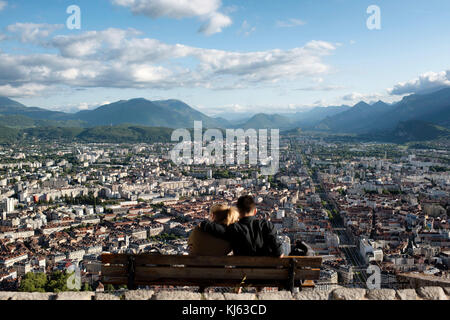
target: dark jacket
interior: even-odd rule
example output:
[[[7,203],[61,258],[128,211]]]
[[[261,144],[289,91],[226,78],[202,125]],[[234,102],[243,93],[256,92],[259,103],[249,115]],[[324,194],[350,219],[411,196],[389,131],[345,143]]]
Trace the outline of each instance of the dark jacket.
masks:
[[[209,221],[203,221],[200,225],[201,230],[209,233],[212,235],[229,241],[233,250],[233,254],[237,256],[274,256],[279,257],[282,253],[282,245],[278,239],[276,233],[274,226],[271,222],[264,220],[257,219],[256,217],[245,217],[238,222],[227,227],[226,226]]]
[[[315,256],[315,252],[314,251],[309,245],[304,242],[300,240],[299,240],[295,243],[296,244],[291,246],[291,251],[290,255],[293,256]]]

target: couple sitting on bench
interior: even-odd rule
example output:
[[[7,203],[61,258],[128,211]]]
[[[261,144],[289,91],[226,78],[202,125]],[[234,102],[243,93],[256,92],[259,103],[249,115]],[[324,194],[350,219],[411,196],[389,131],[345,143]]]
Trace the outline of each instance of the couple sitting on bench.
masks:
[[[145,285],[152,286],[156,285],[199,286],[201,291],[210,286],[226,287],[235,286],[238,294],[244,286],[253,286],[258,290],[265,287],[286,288],[292,292],[296,286],[312,286],[305,281],[319,280],[322,257],[298,257],[312,254],[301,254],[305,249],[298,245],[293,251],[294,256],[282,257],[282,247],[273,224],[266,220],[256,218],[256,205],[252,197],[246,196],[239,198],[236,208],[225,205],[216,205],[211,208],[211,221],[203,221],[191,234],[188,242],[190,255],[186,256],[151,254],[102,254],[102,280],[104,284],[127,284],[130,289]],[[232,251],[235,256],[228,256]]]
[[[252,196],[243,196],[238,199],[236,208],[223,204],[218,204],[213,206],[210,211],[210,215],[211,221],[203,221],[198,227],[194,229],[189,238],[188,244],[190,254],[200,256],[218,256],[229,255],[232,251],[234,256],[263,256],[282,257],[282,245],[277,237],[275,228],[273,224],[266,220],[260,220],[255,217],[257,210],[255,202]]]

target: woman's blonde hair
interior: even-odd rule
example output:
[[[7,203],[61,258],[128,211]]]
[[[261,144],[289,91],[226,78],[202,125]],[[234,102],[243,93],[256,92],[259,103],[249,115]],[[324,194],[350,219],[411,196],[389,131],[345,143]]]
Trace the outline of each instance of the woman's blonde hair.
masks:
[[[223,224],[227,226],[237,222],[240,218],[238,210],[234,207],[227,204],[216,204],[211,207],[210,211],[210,215],[212,220],[217,223]]]

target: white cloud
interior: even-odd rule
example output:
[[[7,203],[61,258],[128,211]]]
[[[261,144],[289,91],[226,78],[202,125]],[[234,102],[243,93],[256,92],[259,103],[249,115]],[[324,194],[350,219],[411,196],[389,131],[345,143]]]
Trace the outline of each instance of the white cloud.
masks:
[[[294,104],[283,104],[279,105],[269,104],[248,105],[238,104],[230,104],[215,106],[213,108],[205,106],[196,106],[197,109],[211,116],[218,117],[222,117],[226,118],[231,114],[235,116],[240,116],[248,118],[255,114],[262,113],[270,114],[289,113],[302,112],[307,111],[315,107],[325,105],[323,104],[324,100],[313,104],[308,105]]]
[[[112,0],[113,3],[117,5],[129,8],[133,14],[140,15],[144,15],[154,19],[162,17],[166,17],[178,19],[196,17],[206,21],[199,30],[201,32],[207,35],[210,35],[221,32],[223,28],[227,27],[232,24],[231,18],[224,14],[218,11],[222,5],[221,0]]]
[[[363,101],[368,103],[382,99],[384,96],[380,94],[376,93],[372,94],[364,94],[356,92],[353,92],[342,97],[342,100],[355,103],[358,102]]]
[[[113,0],[114,4],[130,8],[134,14],[139,14],[148,16],[152,18],[158,18],[164,16],[177,19],[189,17],[204,16],[215,12],[221,7],[221,0]]]
[[[59,49],[62,56],[66,57],[77,58],[87,57],[96,55],[100,52],[104,54],[118,50],[127,49],[123,47],[126,38],[129,37],[136,36],[140,34],[137,30],[131,29],[126,30],[112,28],[101,31],[89,31],[79,35],[59,36],[54,37],[48,44]],[[134,52],[129,53],[134,55]]]
[[[282,20],[278,20],[276,23],[276,26],[281,28],[292,27],[302,26],[306,24],[306,22],[304,21],[299,19],[291,18],[291,19],[280,21]]]
[[[227,14],[227,15],[235,12],[239,10],[239,7],[235,5],[231,5],[223,7],[221,11],[225,14]]]
[[[167,44],[155,39],[137,37],[141,34],[135,30],[108,29],[101,31],[90,31],[75,35],[58,35],[39,44],[48,49],[58,49],[58,54],[39,53],[27,55],[19,54],[0,53],[0,86],[9,85],[8,90],[19,88],[25,84],[39,84],[43,86],[64,86],[80,88],[98,87],[115,88],[151,88],[168,89],[184,87],[198,87],[212,89],[241,88],[260,86],[307,77],[315,81],[330,70],[329,66],[323,62],[322,58],[334,52],[336,45],[322,41],[310,41],[302,47],[285,50],[276,49],[267,51],[241,52],[206,49],[177,44]],[[23,39],[37,44],[35,36]],[[38,90],[28,90],[26,94],[38,93]],[[22,33],[18,32],[17,37],[22,37]]]
[[[92,110],[97,108],[101,106],[110,104],[112,102],[106,101],[102,101],[104,102],[97,102],[91,103],[87,102],[83,102],[76,104],[68,105],[63,108],[62,109],[69,112],[75,112],[88,110]]]
[[[329,70],[329,66],[322,62],[321,57],[332,53],[336,48],[330,43],[319,41],[310,41],[305,46],[288,50],[281,50],[277,49],[266,51],[242,53],[213,50],[203,50],[195,52],[201,62],[200,69],[205,72],[211,72],[217,76],[235,76],[242,80],[255,83],[266,82],[278,82],[285,79],[288,80],[303,76],[316,76],[325,73]]]
[[[245,113],[249,111],[249,107],[238,104],[229,104],[225,105],[219,106],[213,108],[212,110],[210,107],[200,105],[196,107],[201,111],[204,112],[208,112],[212,114],[213,115],[219,115],[223,113]]]
[[[345,88],[344,86],[334,85],[316,85],[314,86],[300,88],[296,90],[303,91],[328,91],[341,90]]]
[[[80,103],[80,104],[76,106],[76,109],[80,111],[87,110],[89,110],[89,104],[87,103]]]
[[[412,80],[396,84],[393,88],[386,89],[387,93],[385,94],[375,93],[369,94],[365,94],[357,92],[353,92],[341,97],[341,101],[345,101],[347,103],[357,103],[361,101],[369,103],[381,100],[387,103],[393,103],[397,102],[404,96],[411,94],[424,94],[433,92],[441,89],[450,87],[450,70],[439,72],[427,72]]]
[[[49,87],[47,86],[33,83],[29,83],[29,84],[20,85],[16,87],[12,86],[8,84],[2,85],[0,85],[0,96],[3,96],[13,98],[28,97],[35,96],[49,89]]]
[[[249,36],[252,33],[256,31],[256,27],[252,27],[248,22],[247,20],[244,20],[239,31],[238,30],[238,34],[241,34],[245,36]]]
[[[91,110],[96,109],[101,106],[107,105],[111,103],[110,101],[94,102],[86,102],[82,101],[84,102],[69,103],[65,103],[63,106],[59,105],[48,106],[46,107],[48,110],[57,111],[61,111],[70,113],[74,113],[82,111]]]
[[[396,85],[392,88],[388,88],[388,93],[392,95],[402,95],[416,93],[420,94],[423,93],[429,93],[446,87],[450,87],[450,70],[439,72],[428,72],[421,75],[419,77],[406,82],[401,82]]]
[[[43,43],[44,39],[49,37],[52,33],[60,29],[64,28],[64,25],[43,24],[27,23],[15,23],[17,24],[10,25],[6,27],[7,32],[11,33],[18,38],[18,40],[24,43]]]
[[[6,1],[0,0],[0,11],[2,11],[8,4]]]
[[[208,36],[213,34],[222,32],[222,29],[231,25],[233,23],[232,22],[231,18],[225,15],[218,12],[214,12],[216,13],[211,14],[206,23],[200,27],[199,32],[203,33]]]

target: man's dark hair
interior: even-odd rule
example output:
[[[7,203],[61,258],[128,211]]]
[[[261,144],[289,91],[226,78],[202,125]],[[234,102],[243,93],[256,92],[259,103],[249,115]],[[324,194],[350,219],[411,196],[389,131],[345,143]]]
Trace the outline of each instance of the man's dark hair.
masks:
[[[245,215],[251,212],[256,208],[256,204],[253,198],[254,197],[248,196],[250,195],[246,195],[241,197],[240,197],[237,202],[237,207],[241,215]]]

